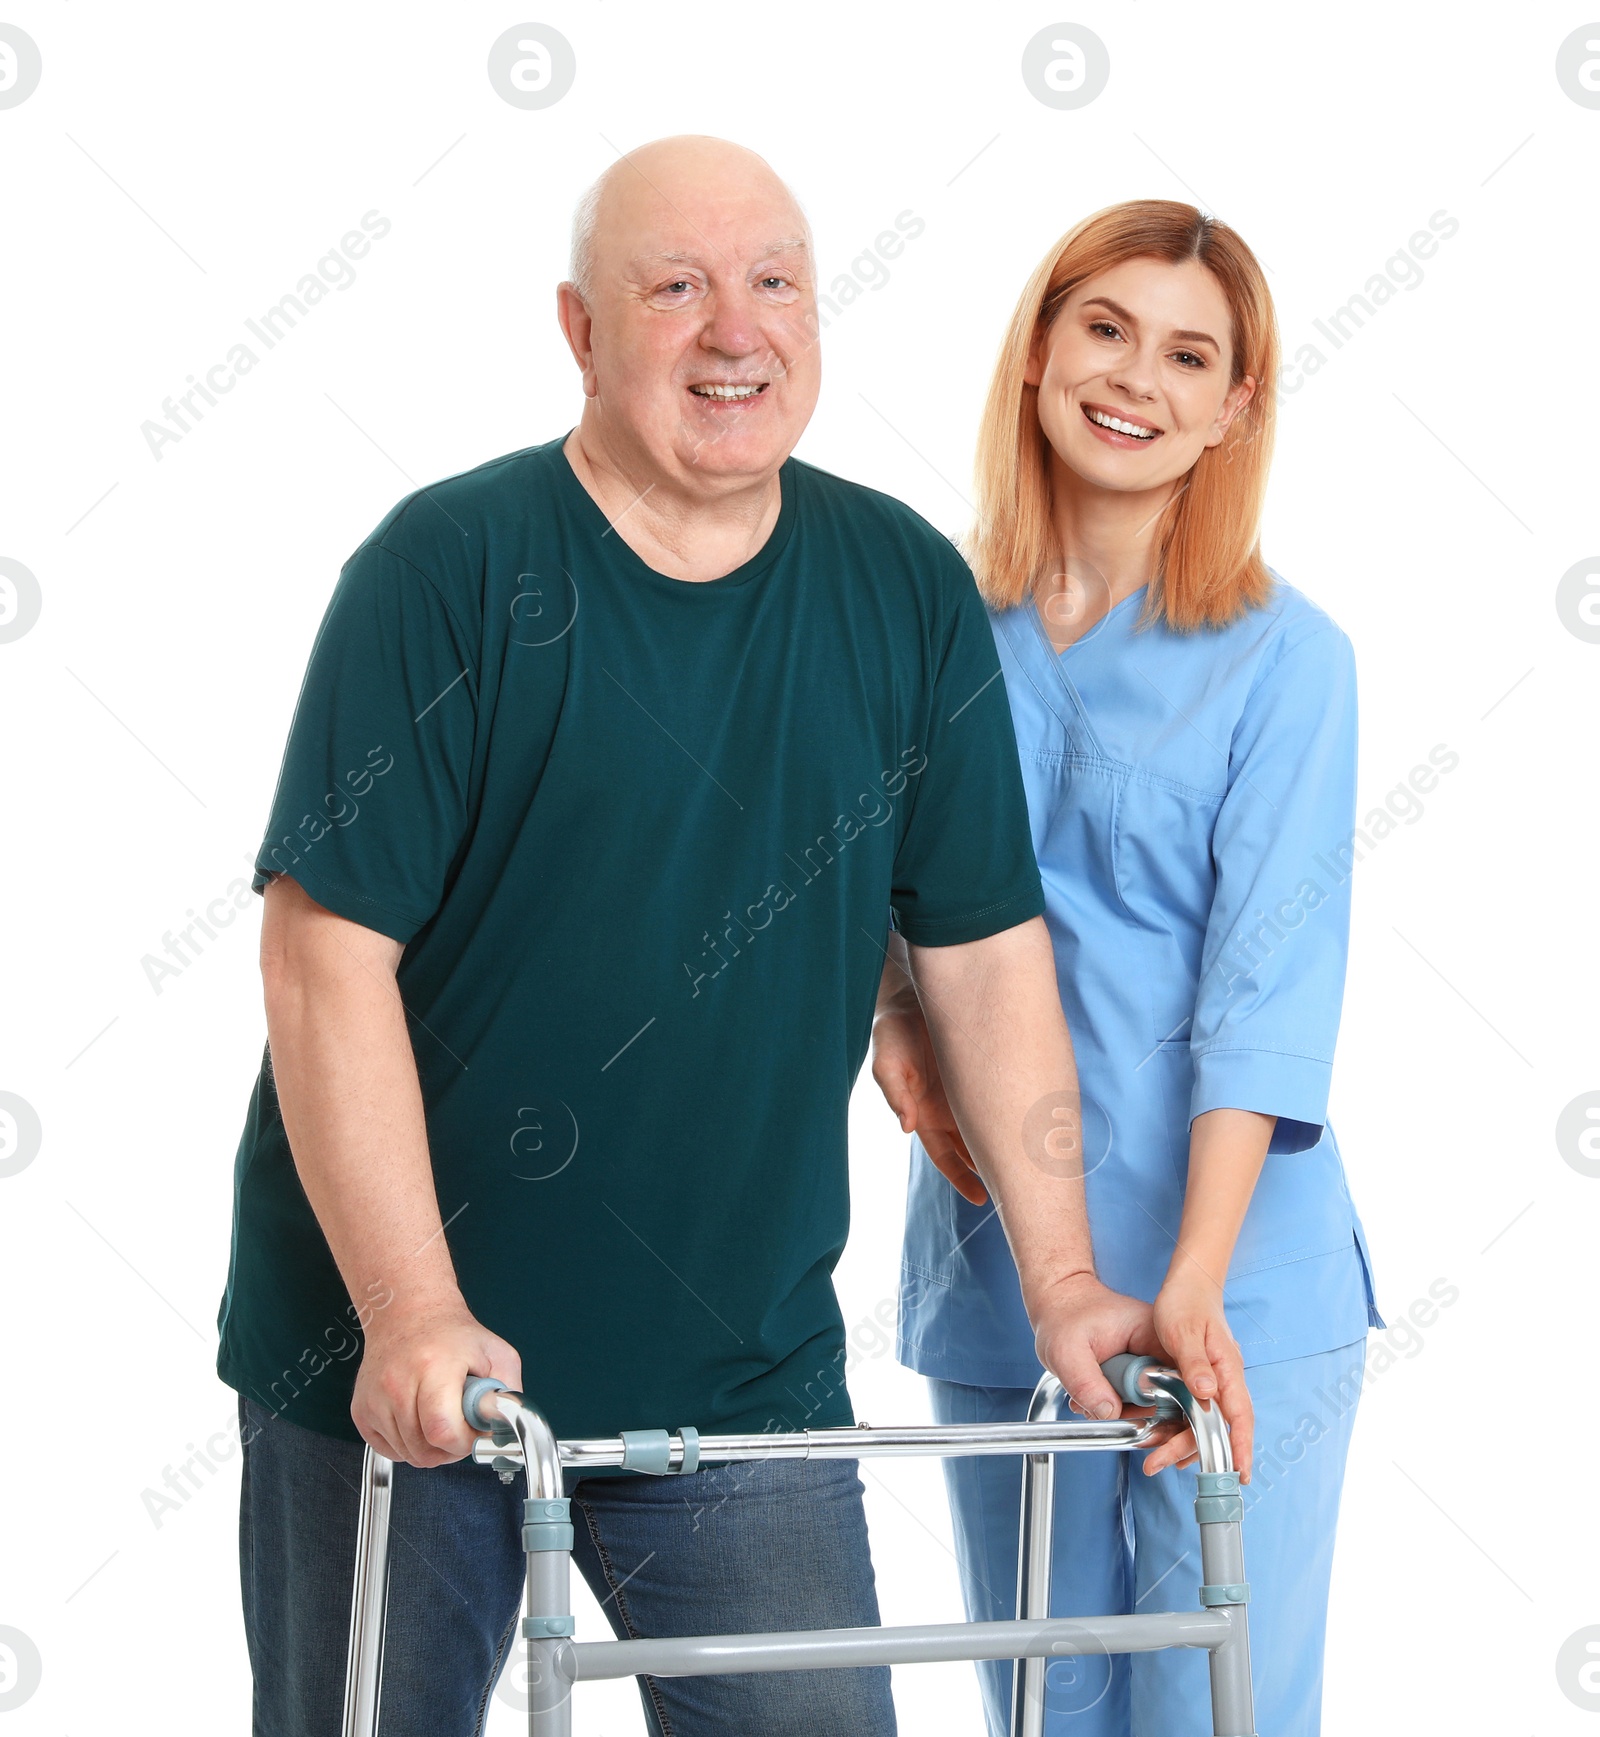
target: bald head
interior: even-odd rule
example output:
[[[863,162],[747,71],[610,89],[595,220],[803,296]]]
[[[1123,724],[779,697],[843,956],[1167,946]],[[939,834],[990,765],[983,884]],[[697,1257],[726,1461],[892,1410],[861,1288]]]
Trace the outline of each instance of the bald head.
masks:
[[[688,135],[644,145],[613,164],[579,204],[571,277],[557,289],[557,315],[583,376],[586,405],[576,440],[589,459],[628,479],[634,494],[649,488],[653,500],[708,505],[739,496],[766,512],[779,472],[815,408],[821,378],[810,230],[794,196],[760,156],[721,139]]]
[[[629,238],[650,224],[652,207],[669,206],[692,222],[695,208],[708,200],[719,207],[756,202],[788,220],[784,234],[772,240],[801,240],[809,256],[811,245],[810,227],[793,193],[760,155],[732,142],[705,135],[680,135],[647,143],[618,159],[585,192],[574,211],[569,277],[586,303],[594,296],[598,255],[627,251]]]

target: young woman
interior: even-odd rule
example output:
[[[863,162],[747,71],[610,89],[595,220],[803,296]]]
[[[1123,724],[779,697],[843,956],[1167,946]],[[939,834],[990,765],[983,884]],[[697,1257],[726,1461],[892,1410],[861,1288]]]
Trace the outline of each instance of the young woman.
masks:
[[[1140,200],[1101,211],[1063,237],[1026,285],[1001,351],[979,436],[977,518],[966,547],[990,612],[1012,708],[1065,1011],[1078,1053],[1082,1117],[1050,1151],[1083,1170],[1100,1279],[1153,1305],[1153,1334],[1196,1392],[1219,1399],[1242,1467],[1255,1455],[1245,1525],[1258,1730],[1288,1737],[1318,1732],[1326,1603],[1339,1494],[1373,1304],[1364,1237],[1325,1110],[1345,971],[1355,784],[1356,698],[1351,645],[1327,615],[1263,564],[1257,537],[1273,437],[1278,346],[1272,302],[1257,261],[1235,232],[1182,203]],[[1021,1418],[1041,1369],[1004,1237],[946,1103],[913,988],[891,965],[875,1023],[874,1074],[913,1140],[899,1356],[930,1379],[936,1417],[949,1423]],[[1058,1460],[1053,1613],[1067,1615],[1198,1606],[1192,1438],[1183,1434],[1146,1455],[1074,1454]],[[1045,1730],[1054,1737],[1200,1737],[1211,1730],[1204,1653],[1056,1661],[1047,1676]],[[1020,1496],[1018,1461],[971,1458],[945,1461],[966,1604],[972,1619],[1000,1619],[1014,1611]],[[1012,1666],[980,1666],[991,1737],[1008,1732]]]

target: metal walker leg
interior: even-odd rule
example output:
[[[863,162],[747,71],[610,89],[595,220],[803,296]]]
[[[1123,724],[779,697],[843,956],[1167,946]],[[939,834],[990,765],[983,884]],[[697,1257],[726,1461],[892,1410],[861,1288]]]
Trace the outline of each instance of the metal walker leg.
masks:
[[[494,1446],[507,1449],[507,1456],[487,1456],[507,1483],[525,1466],[529,1471],[522,1530],[525,1564],[523,1637],[527,1644],[528,1737],[570,1737],[572,1672],[564,1668],[573,1630],[570,1594],[570,1567],[573,1538],[569,1502],[564,1493],[559,1445],[542,1415],[500,1384],[476,1378],[468,1384],[463,1407],[471,1424],[490,1432]],[[368,1447],[365,1454],[342,1737],[378,1737],[388,1573],[388,1531],[393,1462]]]
[[[1050,1615],[1053,1545],[1055,1456],[1038,1452],[1024,1457],[1016,1617],[1022,1620],[1045,1619]],[[1043,1737],[1045,1677],[1049,1661],[1041,1657],[1018,1658],[1014,1663],[1011,1737]],[[1056,1418],[1067,1395],[1054,1376],[1046,1374],[1037,1386],[1028,1410],[1029,1423]]]
[[[364,1460],[358,1526],[356,1563],[347,1659],[344,1731],[347,1737],[355,1733],[377,1732],[378,1724],[389,1563],[388,1540],[393,1470],[393,1462],[368,1447]]]
[[[1210,1648],[1210,1681],[1215,1737],[1254,1737],[1253,1702],[1247,1610],[1249,1591],[1244,1572],[1241,1525],[1243,1504],[1226,1426],[1215,1402],[1196,1400],[1176,1373],[1151,1359],[1122,1355],[1105,1364],[1105,1373],[1127,1403],[1156,1406],[1158,1418],[1182,1416],[1194,1434],[1200,1468],[1195,1509],[1200,1532],[1203,1606],[1227,1614],[1232,1632],[1221,1644]],[[1049,1619],[1053,1552],[1054,1466],[1050,1454],[1027,1454],[1023,1474],[1017,1605],[1018,1619],[1041,1622]],[[1018,1657],[1013,1682],[1011,1737],[1044,1737],[1046,1657]],[[1029,1424],[1057,1417],[1066,1396],[1055,1376],[1045,1373],[1034,1392],[1028,1415]]]

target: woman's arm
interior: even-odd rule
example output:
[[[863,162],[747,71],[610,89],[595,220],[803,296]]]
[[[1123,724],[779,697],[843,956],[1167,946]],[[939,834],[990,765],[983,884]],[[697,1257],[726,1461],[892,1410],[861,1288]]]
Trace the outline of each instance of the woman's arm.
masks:
[[[1188,1182],[1177,1244],[1154,1314],[1162,1342],[1197,1396],[1216,1397],[1228,1419],[1241,1469],[1247,1464],[1252,1423],[1239,1354],[1224,1317],[1223,1283],[1263,1162],[1283,1163],[1316,1144],[1323,1133],[1344,978],[1349,918],[1348,873],[1337,870],[1343,848],[1353,836],[1356,774],[1356,686],[1353,654],[1346,636],[1324,618],[1307,615],[1275,649],[1246,701],[1230,741],[1230,784],[1214,825],[1212,848],[1217,875],[1190,1035],[1193,1065]],[[1193,1449],[1187,1432],[1146,1459],[1147,1472],[1178,1462]]]
[[[969,1202],[985,1204],[988,1194],[978,1175],[949,1104],[917,994],[909,974],[905,942],[898,934],[890,933],[873,1026],[872,1073],[904,1133],[917,1133],[932,1163]]]
[[[1228,1421],[1236,1467],[1248,1483],[1254,1419],[1239,1351],[1224,1314],[1224,1283],[1241,1227],[1268,1150],[1277,1118],[1247,1110],[1221,1108],[1202,1113],[1192,1123],[1186,1196],[1175,1251],[1154,1308],[1155,1329],[1167,1354],[1196,1398],[1215,1398]],[[1146,1456],[1146,1475],[1187,1462],[1196,1454],[1192,1434],[1186,1430]]]
[[[879,987],[875,1016],[900,1010],[905,1004],[916,1002],[915,989],[909,974],[906,946],[902,936],[890,930],[885,947],[885,964]]]

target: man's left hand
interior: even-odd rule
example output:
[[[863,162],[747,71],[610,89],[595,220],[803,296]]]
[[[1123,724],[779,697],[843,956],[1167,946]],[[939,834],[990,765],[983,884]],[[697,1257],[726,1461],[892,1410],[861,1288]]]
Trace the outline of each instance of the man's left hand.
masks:
[[[1102,1373],[1099,1365],[1122,1352],[1161,1356],[1162,1350],[1154,1329],[1151,1305],[1111,1290],[1090,1273],[1076,1273],[1055,1282],[1042,1298],[1029,1300],[1029,1312],[1036,1331],[1036,1351],[1040,1361],[1060,1380],[1077,1411],[1103,1421],[1121,1416],[1123,1403]]]

